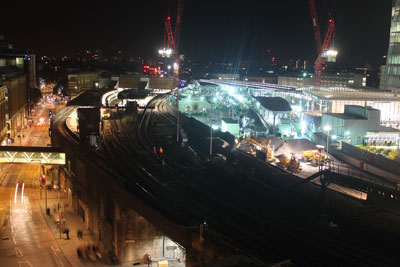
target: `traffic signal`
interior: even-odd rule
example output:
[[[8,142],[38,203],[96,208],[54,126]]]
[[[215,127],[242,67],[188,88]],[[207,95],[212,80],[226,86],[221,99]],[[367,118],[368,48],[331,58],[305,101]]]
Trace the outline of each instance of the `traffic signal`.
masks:
[[[49,111],[49,117],[53,116],[52,115],[52,111]]]
[[[41,181],[42,185],[45,185],[46,183],[46,176],[44,175],[41,176]]]

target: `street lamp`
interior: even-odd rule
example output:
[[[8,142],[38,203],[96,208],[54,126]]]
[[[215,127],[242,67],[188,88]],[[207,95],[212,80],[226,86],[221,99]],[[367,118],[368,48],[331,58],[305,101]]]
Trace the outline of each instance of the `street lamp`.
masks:
[[[177,94],[176,97],[176,102],[177,118],[177,143],[179,143],[180,126],[179,105],[179,98]]]
[[[350,133],[351,135],[350,131],[346,131],[345,134],[345,138],[347,141],[350,140],[350,145],[351,143],[351,137]]]
[[[323,131],[327,131],[327,145],[326,143],[327,149],[327,155],[329,151],[329,134],[331,129],[332,129],[330,125],[326,125],[323,129],[325,130]]]
[[[212,146],[213,134],[213,130],[212,126],[213,122],[213,116],[212,111],[213,113],[212,107],[213,109],[213,104],[211,101],[210,110],[210,157],[212,154]]]

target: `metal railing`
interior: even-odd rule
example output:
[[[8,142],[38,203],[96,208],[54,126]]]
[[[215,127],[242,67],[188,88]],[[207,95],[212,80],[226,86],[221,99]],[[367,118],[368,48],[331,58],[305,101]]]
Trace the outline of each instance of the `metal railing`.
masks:
[[[396,183],[390,181],[382,177],[376,176],[359,169],[337,164],[331,161],[324,165],[323,165],[322,169],[330,171],[330,172],[349,177],[357,179],[360,181],[367,183],[371,185],[374,185],[391,190],[397,190],[396,185]]]

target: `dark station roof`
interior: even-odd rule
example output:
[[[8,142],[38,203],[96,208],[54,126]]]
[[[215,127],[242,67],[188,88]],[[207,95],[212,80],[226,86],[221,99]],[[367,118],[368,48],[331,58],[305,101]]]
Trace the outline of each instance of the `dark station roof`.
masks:
[[[149,94],[149,91],[147,90],[129,89],[128,89],[118,93],[118,99],[142,99],[146,98]]]
[[[292,110],[288,102],[284,99],[280,97],[255,97],[263,107],[271,111],[282,112],[287,112],[292,111]]]
[[[96,90],[87,91],[81,94],[70,101],[68,102],[67,106],[93,106],[100,107],[102,106],[101,101],[102,95],[108,91],[110,91],[107,89],[105,90]]]

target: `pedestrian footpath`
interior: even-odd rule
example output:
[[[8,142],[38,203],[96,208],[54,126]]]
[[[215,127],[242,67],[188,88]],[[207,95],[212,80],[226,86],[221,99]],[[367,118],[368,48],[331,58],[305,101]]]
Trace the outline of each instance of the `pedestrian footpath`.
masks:
[[[110,266],[109,257],[98,250],[94,250],[93,247],[97,248],[96,243],[90,233],[85,227],[84,223],[80,217],[76,215],[72,207],[64,206],[65,198],[61,198],[60,205],[59,202],[58,190],[47,190],[47,206],[48,210],[46,210],[46,203],[45,194],[42,194],[42,199],[39,200],[41,210],[52,233],[62,252],[63,252],[71,266]],[[83,257],[80,259],[77,252],[79,247]],[[67,228],[69,231],[68,235],[69,239],[67,237]],[[81,230],[81,235],[77,233]]]
[[[111,261],[111,257],[103,251],[94,252],[93,247],[96,243],[90,232],[86,229],[84,223],[80,217],[76,215],[72,207],[64,205],[66,199],[61,196],[60,207],[59,202],[58,190],[47,190],[47,208],[50,208],[48,215],[46,208],[46,202],[45,195],[42,191],[42,199],[39,200],[41,210],[48,226],[52,233],[58,245],[70,264],[73,266],[115,266]],[[156,267],[160,266],[179,267],[184,267],[186,263],[173,260],[168,260],[168,265],[163,265],[162,263],[166,264],[166,259],[160,258],[151,258],[151,264],[148,264],[145,259],[140,263],[134,263],[119,265],[118,266],[130,266],[145,267],[152,266]],[[81,248],[81,252],[85,259],[80,259],[77,252],[77,248]],[[59,215],[61,220],[65,222],[61,229],[58,224]],[[69,239],[64,231],[67,227],[69,230]],[[81,237],[79,236],[78,231],[82,231]]]

